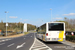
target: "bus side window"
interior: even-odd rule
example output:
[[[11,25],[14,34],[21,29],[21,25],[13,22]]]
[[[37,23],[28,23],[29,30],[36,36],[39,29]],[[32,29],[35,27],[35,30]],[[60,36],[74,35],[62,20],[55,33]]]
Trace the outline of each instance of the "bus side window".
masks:
[[[40,32],[40,34],[43,34],[43,32]]]
[[[45,32],[42,33],[45,34]]]
[[[42,34],[42,32],[39,33]]]
[[[40,34],[40,32],[37,33]]]

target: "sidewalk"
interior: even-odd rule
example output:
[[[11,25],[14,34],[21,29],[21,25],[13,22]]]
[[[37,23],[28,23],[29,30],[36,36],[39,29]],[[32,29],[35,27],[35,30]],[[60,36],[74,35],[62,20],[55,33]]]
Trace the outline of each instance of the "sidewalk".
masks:
[[[1,37],[0,38],[0,39],[5,38],[11,38],[23,36],[25,34],[16,34],[18,35],[13,35],[9,36],[5,37],[7,36]]]
[[[75,43],[68,41],[64,41],[66,42],[62,42],[62,43],[70,46],[75,47]]]

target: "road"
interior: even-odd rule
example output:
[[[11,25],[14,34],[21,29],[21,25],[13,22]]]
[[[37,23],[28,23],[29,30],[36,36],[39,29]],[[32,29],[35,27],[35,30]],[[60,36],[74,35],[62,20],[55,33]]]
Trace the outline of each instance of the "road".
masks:
[[[69,45],[64,44],[60,42],[42,42],[51,48],[53,50],[75,50],[75,47],[73,47]]]
[[[35,49],[39,50],[37,49],[48,50],[46,49],[51,50],[75,50],[75,47],[73,47],[69,45],[63,44],[65,43],[57,42],[44,42],[36,38],[36,34],[35,33],[35,37],[34,36],[34,33],[32,33],[19,37],[15,38],[11,38],[7,39],[8,38],[4,39],[0,39],[0,50],[27,50],[31,49],[31,50]],[[35,41],[34,38],[36,39]],[[2,41],[1,42],[1,40],[2,40]],[[33,44],[34,44],[34,45],[33,46]]]
[[[11,38],[13,39],[9,38],[11,39],[6,41],[5,40],[1,42],[0,43],[0,50],[29,50],[29,49],[33,43],[34,39],[34,33],[31,33],[17,38]]]
[[[64,43],[60,42],[45,42],[39,39],[37,39],[49,47],[53,50],[75,50],[75,44],[74,47],[72,45],[74,45],[70,43],[70,44],[70,45],[66,45],[69,44],[69,43],[70,42],[66,42],[66,40]],[[66,43],[67,43],[67,44],[63,44]],[[36,35],[35,34],[35,36],[36,36]]]

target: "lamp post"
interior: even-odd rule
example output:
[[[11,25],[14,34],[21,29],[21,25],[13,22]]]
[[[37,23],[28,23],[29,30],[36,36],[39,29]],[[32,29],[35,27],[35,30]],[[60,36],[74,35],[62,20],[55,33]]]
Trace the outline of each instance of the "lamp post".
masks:
[[[51,22],[52,20],[52,9],[50,9],[51,11]]]
[[[6,15],[6,37],[7,35],[7,25],[8,27],[7,18],[7,13],[9,12],[5,11]]]

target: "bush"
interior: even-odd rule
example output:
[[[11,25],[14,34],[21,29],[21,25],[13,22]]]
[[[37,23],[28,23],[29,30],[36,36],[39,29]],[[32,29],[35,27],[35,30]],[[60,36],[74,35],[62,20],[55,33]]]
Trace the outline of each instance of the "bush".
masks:
[[[25,35],[29,33],[30,32],[24,32]]]
[[[6,36],[4,34],[1,36]]]
[[[66,38],[66,40],[73,42],[75,42],[75,35],[71,36],[73,35],[67,35]]]
[[[16,35],[16,32],[14,32],[10,35]]]

